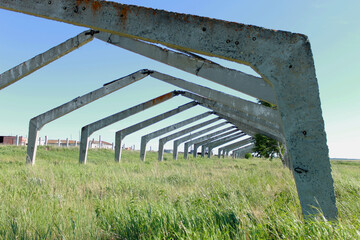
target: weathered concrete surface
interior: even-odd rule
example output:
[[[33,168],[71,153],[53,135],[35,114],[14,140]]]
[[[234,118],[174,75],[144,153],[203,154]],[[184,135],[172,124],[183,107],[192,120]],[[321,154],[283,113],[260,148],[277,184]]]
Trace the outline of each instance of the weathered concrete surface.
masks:
[[[90,31],[85,31],[74,37],[69,39],[62,43],[34,57],[22,63],[11,69],[0,74],[0,90],[12,84],[39,69],[69,53],[89,42],[94,38],[90,33]]]
[[[165,11],[104,1],[89,0],[85,1],[71,0],[50,2],[46,0],[1,0],[0,8],[21,12],[45,18],[52,19],[116,34],[164,44],[170,47],[178,49],[226,59],[249,65],[273,86],[276,95],[278,108],[280,112],[287,147],[303,213],[306,217],[318,213],[319,208],[327,219],[336,219],[338,215],[336,203],[323,119],[320,104],[319,91],[311,48],[307,36],[283,31],[277,31],[254,26],[183,14],[173,13]]]
[[[80,151],[79,158],[79,162],[85,164],[87,159],[88,147],[88,143],[90,135],[96,131],[128,117],[145,110],[156,105],[166,101],[180,94],[182,94],[177,91],[173,91],[165,94],[146,102],[139,104],[135,106],[102,119],[82,127],[81,132]]]
[[[37,146],[36,144],[36,140],[38,137],[39,132],[43,126],[52,121],[63,116],[96,100],[109,94],[134,82],[149,75],[147,70],[141,70],[134,73],[124,77],[120,78],[109,83],[98,89],[76,98],[64,104],[50,110],[31,119],[29,123],[28,143],[26,160],[27,164],[35,164]]]
[[[235,125],[241,129],[237,124],[240,123],[244,126],[251,126],[251,128],[272,138],[282,142],[285,141],[283,133],[282,133],[279,125],[273,124],[266,121],[262,119],[256,118],[249,115],[244,112],[240,112],[236,109],[213,100],[205,98],[201,96],[188,92],[184,92],[182,95],[198,102],[203,106],[207,108],[211,109],[217,113],[217,115],[231,122]]]
[[[121,158],[122,147],[121,149],[123,139],[128,135],[153,124],[182,112],[191,108],[197,105],[198,104],[195,101],[188,103],[181,106],[177,108],[164,113],[134,125],[116,132],[115,137],[115,160],[116,162],[120,162]]]
[[[245,133],[239,133],[237,134],[231,135],[220,139],[203,145],[202,148],[203,149],[208,149],[208,156],[210,159],[211,153],[211,152],[214,148],[225,144],[229,142],[237,139],[246,135]]]
[[[217,118],[212,119],[195,125],[177,132],[165,137],[160,139],[159,141],[158,160],[160,161],[164,160],[163,159],[164,146],[167,142],[182,136],[191,132],[198,129],[211,124],[220,120],[222,118],[217,117]]]
[[[149,141],[154,138],[158,137],[167,133],[175,130],[182,127],[199,120],[206,117],[210,116],[214,112],[206,112],[204,113],[185,120],[172,125],[161,129],[143,136],[142,136],[141,140],[140,157],[141,161],[145,161],[146,151],[146,146]]]
[[[225,146],[222,147],[218,149],[218,155],[219,159],[221,156],[221,152],[223,152],[223,158],[224,156],[224,155],[230,151],[240,147],[248,144],[252,142],[254,140],[251,137],[246,139],[245,139],[235,143]]]
[[[178,146],[182,143],[189,140],[202,135],[211,131],[217,128],[225,126],[229,122],[225,122],[221,123],[199,131],[194,133],[192,133],[189,135],[176,140],[173,143],[173,159],[176,160],[177,160],[178,154]]]
[[[152,77],[168,83],[194,93],[201,96],[233,108],[242,113],[242,116],[252,120],[252,121],[256,121],[261,118],[263,122],[265,121],[270,123],[270,124],[278,129],[282,129],[280,117],[279,112],[266,106],[254,103],[219,91],[186,81],[185,80],[161,73],[159,72],[153,71],[149,74]]]
[[[184,159],[188,159],[188,155],[189,147],[195,143],[203,141],[215,136],[226,132],[230,130],[234,130],[235,126],[231,126],[212,133],[206,135],[192,140],[185,143],[184,144]]]
[[[253,152],[254,144],[249,144],[251,145],[246,146],[236,150],[237,151],[233,151],[233,157],[236,158],[245,158],[245,154],[248,153],[249,153]]]
[[[201,141],[198,141],[194,142],[194,147],[193,156],[196,157],[197,155],[197,149],[201,146],[207,143],[217,140],[221,138],[229,135],[235,133],[243,133],[238,129],[234,129],[234,130],[217,135],[214,136]],[[204,157],[203,153],[202,156],[203,157]]]
[[[111,44],[139,54],[152,59],[169,65],[212,81],[262,100],[272,103],[276,105],[276,100],[272,86],[261,78],[232,69],[227,68],[209,60],[198,57],[193,54],[176,52],[170,49],[166,49],[146,42],[109,33],[101,32],[95,35],[96,38]]]

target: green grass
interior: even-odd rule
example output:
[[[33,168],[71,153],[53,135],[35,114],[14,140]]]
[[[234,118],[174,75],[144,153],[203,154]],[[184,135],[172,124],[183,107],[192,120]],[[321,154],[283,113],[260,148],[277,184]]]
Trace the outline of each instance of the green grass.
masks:
[[[302,218],[298,199],[293,179],[289,171],[283,168],[279,160],[270,161],[259,159],[230,159],[220,160],[216,158],[207,159],[173,160],[171,155],[165,155],[165,162],[158,162],[156,153],[147,153],[147,162],[140,162],[138,152],[124,151],[121,164],[113,162],[114,152],[107,150],[90,150],[87,165],[78,165],[78,148],[51,148],[39,147],[35,167],[26,166],[25,161],[26,148],[22,147],[8,146],[0,146],[0,239],[279,239],[360,239],[360,173],[360,162],[349,162],[333,161],[332,165],[335,182],[335,189],[340,216],[338,222],[327,222],[320,216],[312,221],[305,222]]]

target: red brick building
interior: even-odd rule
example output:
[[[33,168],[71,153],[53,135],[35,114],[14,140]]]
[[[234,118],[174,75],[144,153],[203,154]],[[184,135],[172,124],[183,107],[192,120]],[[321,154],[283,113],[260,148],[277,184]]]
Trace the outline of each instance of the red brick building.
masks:
[[[0,144],[5,145],[15,145],[17,144],[16,142],[17,136],[0,136]],[[20,136],[19,135],[18,140],[18,145],[26,145],[27,143],[27,138]]]

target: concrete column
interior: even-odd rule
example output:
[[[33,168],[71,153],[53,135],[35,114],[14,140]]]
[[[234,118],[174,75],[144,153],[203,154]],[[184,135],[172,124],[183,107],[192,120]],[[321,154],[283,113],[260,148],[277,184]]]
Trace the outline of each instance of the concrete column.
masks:
[[[224,122],[216,125],[202,130],[191,134],[191,135],[186,136],[176,140],[173,143],[173,159],[177,160],[178,154],[178,146],[182,143],[189,140],[202,135],[211,131],[215,129],[223,126],[227,124],[228,124],[228,122]],[[184,156],[185,154],[185,148],[184,150]]]
[[[16,146],[19,146],[19,137],[20,136],[16,135]]]
[[[239,134],[234,134],[220,139],[209,143],[205,145],[208,149],[208,155],[209,159],[211,155],[211,152],[213,149],[214,148],[224,144],[228,142],[232,141],[245,135],[244,133],[237,133]]]
[[[142,136],[141,140],[140,153],[140,159],[145,162],[146,150],[146,146],[148,142],[152,139],[160,136],[175,130],[179,128],[187,125],[206,117],[210,116],[214,112],[206,112],[204,113],[196,116],[177,123],[167,127],[161,129],[146,135]]]
[[[180,94],[182,94],[177,91],[173,91],[153,99],[130,108],[112,115],[87,125],[82,128],[81,135],[85,134],[81,137],[81,141],[84,139],[88,139],[91,134],[98,130],[108,126],[114,123],[122,120],[128,117],[147,109],[151,107],[166,101]],[[88,149],[85,143],[80,142],[80,146],[79,163],[86,163],[87,153]]]
[[[219,148],[220,151],[220,148],[223,152],[223,159],[226,153],[227,154],[228,154],[230,150],[231,151],[235,149],[239,148],[253,142],[253,138],[247,138],[249,139],[245,139],[238,142],[233,143],[229,145],[227,145],[223,147]]]
[[[69,140],[70,139],[66,138],[66,146],[68,149],[69,145]]]
[[[179,113],[189,109],[197,105],[198,104],[194,101],[189,103],[188,103],[181,106],[177,108],[164,113],[134,125],[116,132],[115,139],[115,160],[116,162],[120,162],[121,158],[121,151],[122,151],[121,147],[123,139],[128,135],[146,127],[158,122],[162,120],[175,115]]]
[[[40,142],[37,144],[41,145],[41,138],[40,136],[38,141]]]
[[[45,146],[49,145],[48,144],[48,138],[49,137],[45,136]]]
[[[62,146],[61,145],[61,141],[62,140],[58,139],[58,147]]]
[[[163,150],[164,146],[167,142],[172,140],[189,133],[195,130],[213,123],[220,120],[220,118],[218,117],[207,121],[193,126],[175,133],[163,138],[159,140],[159,147],[158,156],[158,160],[161,161],[163,160]],[[161,148],[162,150],[162,151],[160,150]]]
[[[101,135],[99,135],[99,149],[103,148],[102,147],[101,139]]]
[[[196,157],[196,153],[198,148],[201,146],[202,146],[207,143],[209,143],[216,140],[221,139],[221,138],[229,135],[235,133],[239,132],[241,130],[235,129],[234,130],[220,134],[214,136],[203,140],[202,139],[198,141],[194,142],[194,157]],[[202,152],[202,157],[204,157],[205,149],[203,148],[201,152]]]
[[[206,140],[214,136],[221,134],[230,130],[232,130],[236,127],[232,126],[231,127],[225,128],[210,134],[205,135],[205,136],[194,139],[185,143],[184,146],[184,159],[188,159],[188,151],[190,146],[192,146],[192,144]]]
[[[31,135],[39,132],[42,127],[48,123],[90,103],[100,98],[109,94],[145,77],[149,74],[147,70],[141,70],[134,73],[106,84],[102,87],[96,90],[76,98],[64,104],[50,110],[31,119],[29,125],[29,139],[37,138],[37,136]],[[27,149],[27,163],[33,165],[35,161],[34,157],[36,156],[35,152],[37,147],[36,141],[29,141]]]

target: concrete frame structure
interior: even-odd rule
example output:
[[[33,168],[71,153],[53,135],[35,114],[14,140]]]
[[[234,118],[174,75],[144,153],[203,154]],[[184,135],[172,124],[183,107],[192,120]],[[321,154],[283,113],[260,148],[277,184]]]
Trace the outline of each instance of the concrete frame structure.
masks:
[[[178,154],[178,146],[182,143],[194,138],[205,134],[211,131],[220,127],[222,127],[227,124],[229,124],[229,122],[224,122],[208,128],[202,130],[194,133],[192,133],[189,135],[176,140],[173,143],[173,159],[176,160],[177,160]]]
[[[145,162],[146,150],[146,146],[147,144],[150,140],[182,127],[183,127],[194,122],[206,117],[207,117],[214,113],[210,111],[182,121],[174,124],[172,125],[158,130],[143,136],[142,135],[141,142],[140,155],[140,159]]]
[[[252,143],[253,140],[251,136],[250,138],[242,140],[238,142],[222,147],[218,149],[218,157],[221,158],[221,152],[224,159],[225,154],[226,154],[230,151],[241,147],[246,145],[250,143]]]
[[[90,135],[96,131],[108,126],[114,123],[122,120],[128,117],[145,110],[170,99],[183,93],[179,91],[174,91],[165,94],[158,97],[132,107],[125,110],[104,118],[82,127],[81,132],[80,146],[79,163],[85,164],[87,160],[88,146],[89,139]]]
[[[163,160],[164,146],[167,142],[173,140],[191,132],[198,129],[216,122],[222,119],[220,117],[216,117],[216,118],[206,121],[190,127],[182,130],[160,139],[159,141],[158,160],[161,161]]]
[[[246,153],[250,153],[253,152],[254,144],[249,144],[251,145],[248,145],[244,147],[234,150],[232,155],[234,159],[235,158],[244,158]]]
[[[283,31],[277,31],[254,26],[195,16],[175,13],[147,8],[110,2],[89,0],[85,1],[69,0],[48,1],[44,0],[2,0],[0,4],[1,8],[91,28],[132,38],[136,38],[151,42],[159,43],[177,49],[218,57],[250,66],[272,85],[276,96],[278,108],[281,114],[284,136],[303,213],[306,217],[318,213],[319,208],[327,219],[336,219],[338,215],[334,190],[323,119],[320,104],[319,91],[311,48],[307,36]],[[183,32],[192,32],[184,36]]]
[[[120,78],[109,83],[98,89],[83,95],[72,100],[64,104],[50,110],[31,119],[29,123],[28,143],[26,160],[27,164],[35,164],[37,146],[36,141],[38,137],[40,131],[43,126],[50,122],[67,114],[92,102],[124,87],[134,82],[147,76],[149,74],[144,69],[124,77]]]
[[[202,155],[204,150],[205,151],[206,147],[208,150],[208,157],[209,159],[211,155],[211,151],[216,147],[223,145],[227,143],[235,140],[246,135],[246,134],[242,132],[240,133],[234,134],[217,140],[215,141],[210,142],[202,145]]]
[[[123,139],[128,135],[133,133],[139,130],[147,127],[160,121],[175,115],[179,113],[189,109],[197,105],[199,105],[194,101],[189,103],[188,103],[178,107],[178,108],[169,111],[154,117],[133,125],[127,128],[120,130],[115,133],[115,160],[116,162],[120,162],[121,158],[122,148],[121,149]]]
[[[236,129],[231,131],[219,134],[216,135],[211,137],[204,140],[202,140],[194,142],[194,147],[193,156],[196,157],[197,157],[197,149],[204,144],[209,142],[214,141],[221,138],[229,135],[240,131],[240,134],[242,131],[238,129]],[[203,156],[205,155],[201,154],[202,157],[205,157]],[[203,152],[202,150],[201,152]]]
[[[232,127],[225,128],[220,130],[206,135],[192,140],[184,143],[184,159],[188,159],[188,153],[189,147],[195,143],[200,142],[212,137],[223,133],[233,129],[237,127],[233,126],[230,126]],[[238,131],[237,129],[236,131]]]
[[[64,42],[24,62],[11,69],[8,70],[0,74],[0,90],[12,84],[28,75],[50,63],[84,45],[92,40],[93,40],[93,35],[88,31],[84,31],[76,36],[67,40]]]

